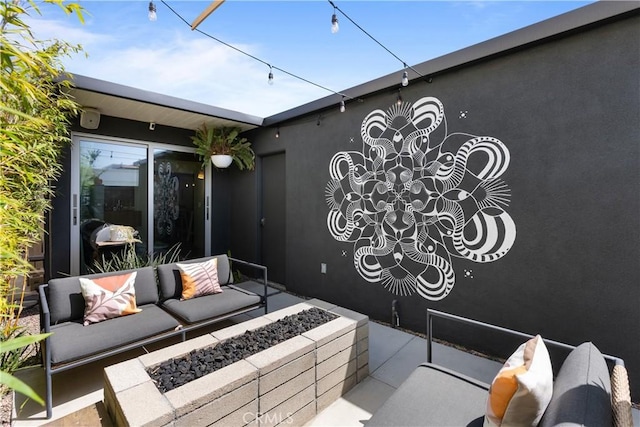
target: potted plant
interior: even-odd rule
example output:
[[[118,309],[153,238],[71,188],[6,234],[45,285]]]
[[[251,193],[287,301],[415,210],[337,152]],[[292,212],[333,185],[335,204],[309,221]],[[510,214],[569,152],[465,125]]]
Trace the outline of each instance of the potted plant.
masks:
[[[203,124],[191,138],[196,147],[196,152],[203,160],[204,166],[210,157],[216,167],[221,168],[227,167],[233,162],[237,165],[240,170],[246,169],[253,170],[255,165],[255,154],[246,138],[239,138],[238,136],[241,131],[239,127],[222,127],[210,128]]]

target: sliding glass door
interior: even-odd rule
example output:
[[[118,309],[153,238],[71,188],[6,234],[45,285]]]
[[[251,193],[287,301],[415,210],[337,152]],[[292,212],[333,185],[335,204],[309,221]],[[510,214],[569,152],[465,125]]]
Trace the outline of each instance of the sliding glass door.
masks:
[[[204,237],[205,219],[204,203],[205,199],[205,178],[204,173],[201,169],[201,163],[194,154],[160,149],[154,149],[154,175],[153,182],[154,202],[153,206],[154,252],[164,252],[178,244],[182,254],[191,258],[201,257],[205,255]]]
[[[95,263],[121,256],[126,249],[133,250],[139,255],[164,253],[173,248],[179,250],[182,258],[193,258],[208,255],[210,228],[209,218],[205,217],[205,194],[210,185],[200,162],[192,150],[177,147],[80,135],[74,135],[72,153],[73,181],[71,239],[71,274],[83,274],[95,270]],[[132,234],[115,235],[109,230],[127,230]]]

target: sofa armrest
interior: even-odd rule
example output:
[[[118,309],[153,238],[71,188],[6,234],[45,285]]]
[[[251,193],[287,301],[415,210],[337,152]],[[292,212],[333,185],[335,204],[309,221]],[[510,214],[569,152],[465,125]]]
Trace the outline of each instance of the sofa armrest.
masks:
[[[433,321],[434,318],[441,318],[460,323],[492,330],[523,338],[528,340],[534,337],[535,335],[525,333],[491,324],[447,313],[432,309],[427,309],[427,362],[432,362]],[[571,351],[578,347],[557,341],[542,338],[546,345],[554,346],[560,348]],[[624,366],[624,360],[618,357],[606,354],[602,354],[603,358],[613,364]]]
[[[627,371],[623,364],[616,364],[613,368],[611,379],[611,397],[612,409],[613,425],[617,427],[633,427],[633,420],[631,408],[631,403],[630,388]]]
[[[48,284],[42,284],[38,288],[40,303],[40,332],[50,334],[51,330],[50,311],[47,298],[46,291]],[[43,359],[42,361],[47,373],[47,416],[50,417],[51,405],[51,395],[50,382],[51,380],[49,374],[51,367],[50,335],[47,335],[43,342],[42,341],[41,354]]]
[[[40,332],[50,333],[50,312],[48,302],[46,295],[46,289],[48,286],[47,284],[43,284],[38,287],[39,296],[40,316]]]
[[[266,305],[267,300],[268,288],[267,268],[266,266],[250,262],[235,258],[229,256],[229,260],[239,264],[262,272],[262,277],[261,281],[264,286],[264,291],[262,296]]]

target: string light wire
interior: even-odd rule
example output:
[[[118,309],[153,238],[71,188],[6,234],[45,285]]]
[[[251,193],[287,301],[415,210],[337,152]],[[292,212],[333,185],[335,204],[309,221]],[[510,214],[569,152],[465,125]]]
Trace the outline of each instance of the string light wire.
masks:
[[[341,92],[336,91],[314,82],[276,66],[272,65],[265,61],[232,45],[221,40],[197,28],[193,30],[217,42],[267,66],[271,69],[277,70],[289,76],[324,90],[351,100],[356,99]],[[164,0],[160,1],[175,15],[188,26],[191,27],[191,24],[187,21]]]
[[[327,0],[334,8],[334,10],[337,10],[355,26],[372,40],[385,50],[395,58],[402,63],[404,68],[409,68],[419,76],[425,77],[411,66],[407,65],[407,63],[400,58],[384,45],[358,24],[341,9],[337,6],[335,4],[332,0]]]

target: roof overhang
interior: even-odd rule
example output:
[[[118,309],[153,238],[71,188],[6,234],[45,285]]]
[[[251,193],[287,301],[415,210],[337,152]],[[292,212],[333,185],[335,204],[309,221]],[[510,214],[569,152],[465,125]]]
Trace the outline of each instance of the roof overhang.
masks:
[[[70,80],[73,84],[70,93],[83,108],[91,108],[96,109],[102,114],[109,116],[143,122],[151,122],[161,125],[185,129],[194,130],[204,123],[209,127],[228,126],[240,127],[244,131],[262,126],[263,118],[178,98],[79,75],[73,75]]]

